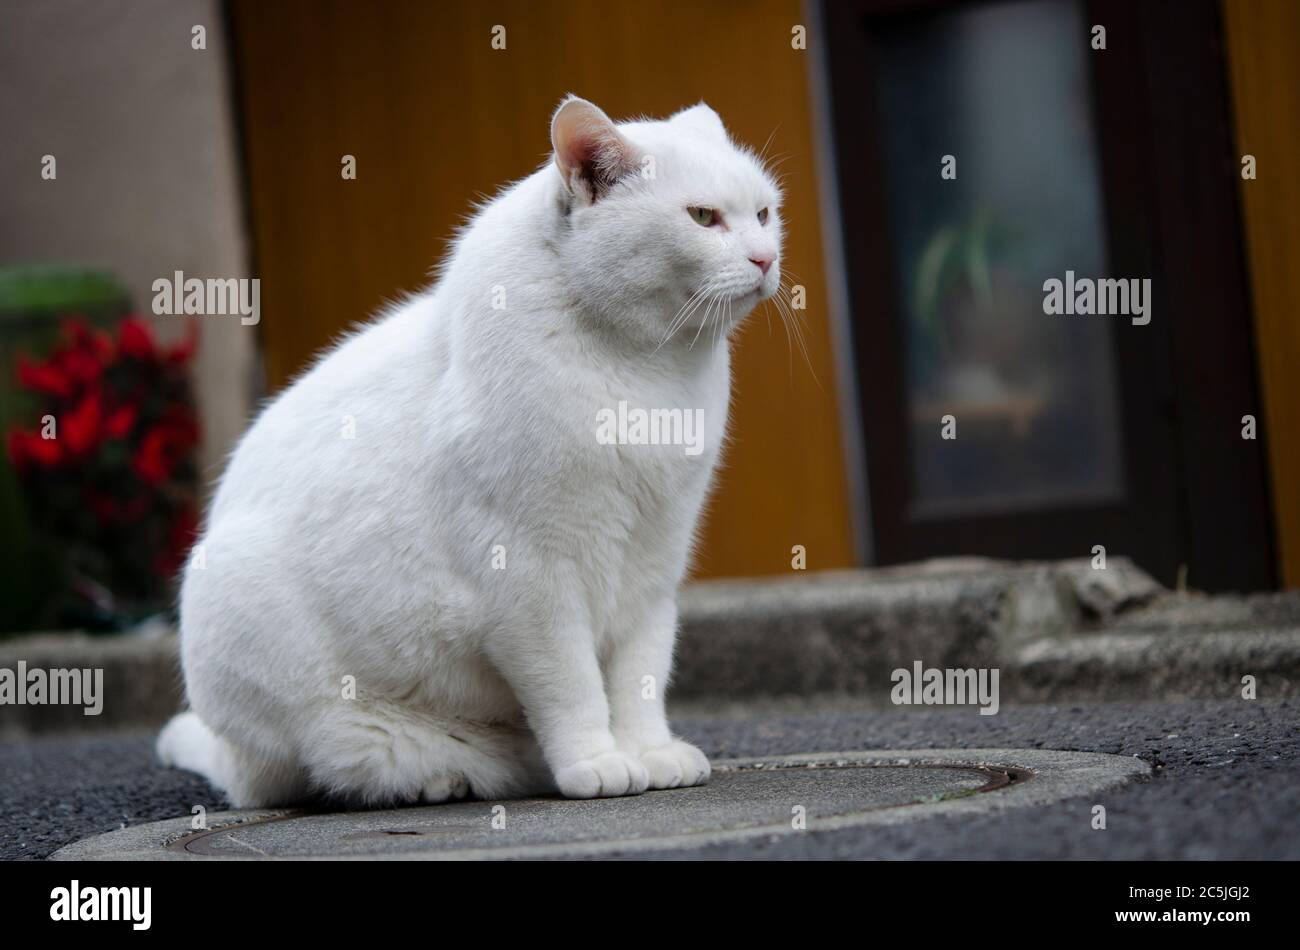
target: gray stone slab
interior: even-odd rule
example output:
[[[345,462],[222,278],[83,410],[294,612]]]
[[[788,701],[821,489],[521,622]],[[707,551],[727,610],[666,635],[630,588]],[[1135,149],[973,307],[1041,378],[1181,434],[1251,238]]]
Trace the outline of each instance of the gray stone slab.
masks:
[[[58,670],[102,670],[102,709],[98,715],[86,715],[80,705],[0,705],[0,738],[47,733],[154,726],[163,723],[181,707],[182,693],[178,638],[164,627],[151,634],[92,635],[81,633],[45,633],[0,640],[0,667],[17,671],[21,660],[29,669]]]
[[[921,659],[928,668],[996,668],[1021,645],[1044,637],[1065,637],[1085,624],[1095,624],[1156,598],[1164,589],[1127,559],[1115,557],[1103,571],[1092,570],[1089,560],[1015,563],[978,558],[948,558],[888,568],[699,583],[684,589],[680,599],[682,623],[673,683],[673,698],[848,694],[878,705],[888,702],[892,671]]]
[[[1035,702],[1170,700],[1193,698],[1242,699],[1243,677],[1253,677],[1255,697],[1273,700],[1300,697],[1300,628],[1249,630],[1117,631],[1058,640],[1047,639],[1026,645],[1009,664],[1001,680],[1006,701]]]
[[[1126,613],[1112,625],[1128,631],[1168,632],[1173,633],[1279,628],[1300,629],[1300,590],[1243,595],[1224,594],[1213,596],[1194,591],[1168,592]]]
[[[77,842],[54,853],[55,860],[448,859],[577,858],[643,851],[682,850],[724,843],[867,825],[888,825],[942,815],[970,815],[1044,804],[1079,795],[1095,795],[1150,774],[1148,765],[1132,757],[1037,750],[975,749],[834,752],[715,762],[714,778],[707,786],[595,801],[537,798],[505,802],[463,802],[435,806],[331,814],[281,810],[219,813],[207,816],[206,830],[196,831],[187,817],[129,828]]]

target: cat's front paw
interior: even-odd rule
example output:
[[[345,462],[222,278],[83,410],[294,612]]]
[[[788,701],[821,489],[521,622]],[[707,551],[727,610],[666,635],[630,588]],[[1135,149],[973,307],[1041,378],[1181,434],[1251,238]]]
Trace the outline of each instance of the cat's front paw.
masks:
[[[692,744],[681,740],[674,740],[667,745],[646,751],[640,757],[650,776],[650,788],[659,789],[685,787],[703,784],[710,780],[711,768],[706,756]]]
[[[618,751],[613,751],[580,761],[556,771],[555,780],[560,792],[567,798],[585,799],[640,794],[648,788],[649,776],[646,767],[637,758]]]

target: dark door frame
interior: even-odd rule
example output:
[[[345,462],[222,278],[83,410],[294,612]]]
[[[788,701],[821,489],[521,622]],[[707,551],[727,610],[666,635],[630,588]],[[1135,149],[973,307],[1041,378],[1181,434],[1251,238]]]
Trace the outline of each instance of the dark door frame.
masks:
[[[1185,565],[1190,585],[1209,590],[1271,588],[1277,584],[1262,425],[1255,441],[1241,439],[1243,414],[1262,420],[1237,191],[1239,167],[1230,119],[1221,24],[1216,0],[1091,0],[1084,5],[1089,23],[1106,25],[1107,49],[1090,52],[1111,275],[1152,278],[1153,319],[1144,327],[1117,321],[1114,340],[1126,490],[1123,502],[925,520],[909,515],[909,470],[899,297],[893,276],[877,125],[872,30],[896,17],[913,17],[968,6],[951,0],[822,0],[850,304],[876,555],[881,564],[946,554],[976,554],[1013,558],[1088,556],[1094,543],[1130,557],[1169,585]]]

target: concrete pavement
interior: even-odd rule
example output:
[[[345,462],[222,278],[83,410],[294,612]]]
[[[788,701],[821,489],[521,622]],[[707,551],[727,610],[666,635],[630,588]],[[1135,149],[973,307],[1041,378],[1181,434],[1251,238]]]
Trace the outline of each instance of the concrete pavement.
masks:
[[[1004,706],[997,716],[980,717],[972,708],[868,711],[846,702],[747,704],[732,709],[733,715],[698,715],[685,706],[675,725],[714,758],[768,758],[818,750],[1045,749],[1097,752],[1140,760],[1150,780],[979,813],[938,811],[903,822],[865,822],[819,828],[814,820],[803,833],[700,839],[693,843],[602,850],[600,857],[677,858],[1154,858],[1300,858],[1300,706],[1293,701],[1237,700],[1062,706]],[[226,805],[196,777],[159,768],[152,760],[148,733],[0,742],[0,771],[5,777],[0,823],[0,858],[40,858],[87,836],[163,819],[189,816],[197,804],[216,814]],[[547,803],[546,809],[584,810],[592,828],[617,817],[614,811],[653,812],[654,796],[629,802]],[[946,775],[936,792],[908,783],[866,794],[870,805],[901,803],[871,799],[871,795],[950,796],[960,802],[970,786],[960,775]],[[788,822],[789,794],[778,792],[782,820]],[[1096,829],[1096,804],[1105,807],[1106,829]],[[815,786],[799,793],[814,802]],[[352,829],[365,834],[366,817]],[[750,800],[761,801],[761,793],[751,788]],[[706,795],[726,792],[722,783]]]

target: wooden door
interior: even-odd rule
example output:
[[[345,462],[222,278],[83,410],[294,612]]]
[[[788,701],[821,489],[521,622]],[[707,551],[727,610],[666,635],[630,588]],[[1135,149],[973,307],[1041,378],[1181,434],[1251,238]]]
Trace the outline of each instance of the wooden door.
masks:
[[[806,49],[793,49],[791,29],[804,21],[798,0],[593,2],[342,2],[338,0],[233,0],[230,9],[257,273],[262,278],[262,338],[269,388],[283,387],[333,336],[402,293],[420,289],[474,200],[530,172],[548,155],[548,118],[564,94],[574,92],[597,102],[612,116],[663,115],[703,99],[718,110],[738,139],[784,156],[788,269],[807,289],[806,333],[810,365],[789,349],[784,331],[757,313],[737,339],[732,443],[702,537],[697,570],[703,576],[765,574],[790,571],[792,546],[804,545],[810,569],[850,566],[855,561],[826,305]],[[356,157],[357,179],[344,181],[339,173],[343,155]],[[505,27],[505,49],[492,48],[495,26]]]

